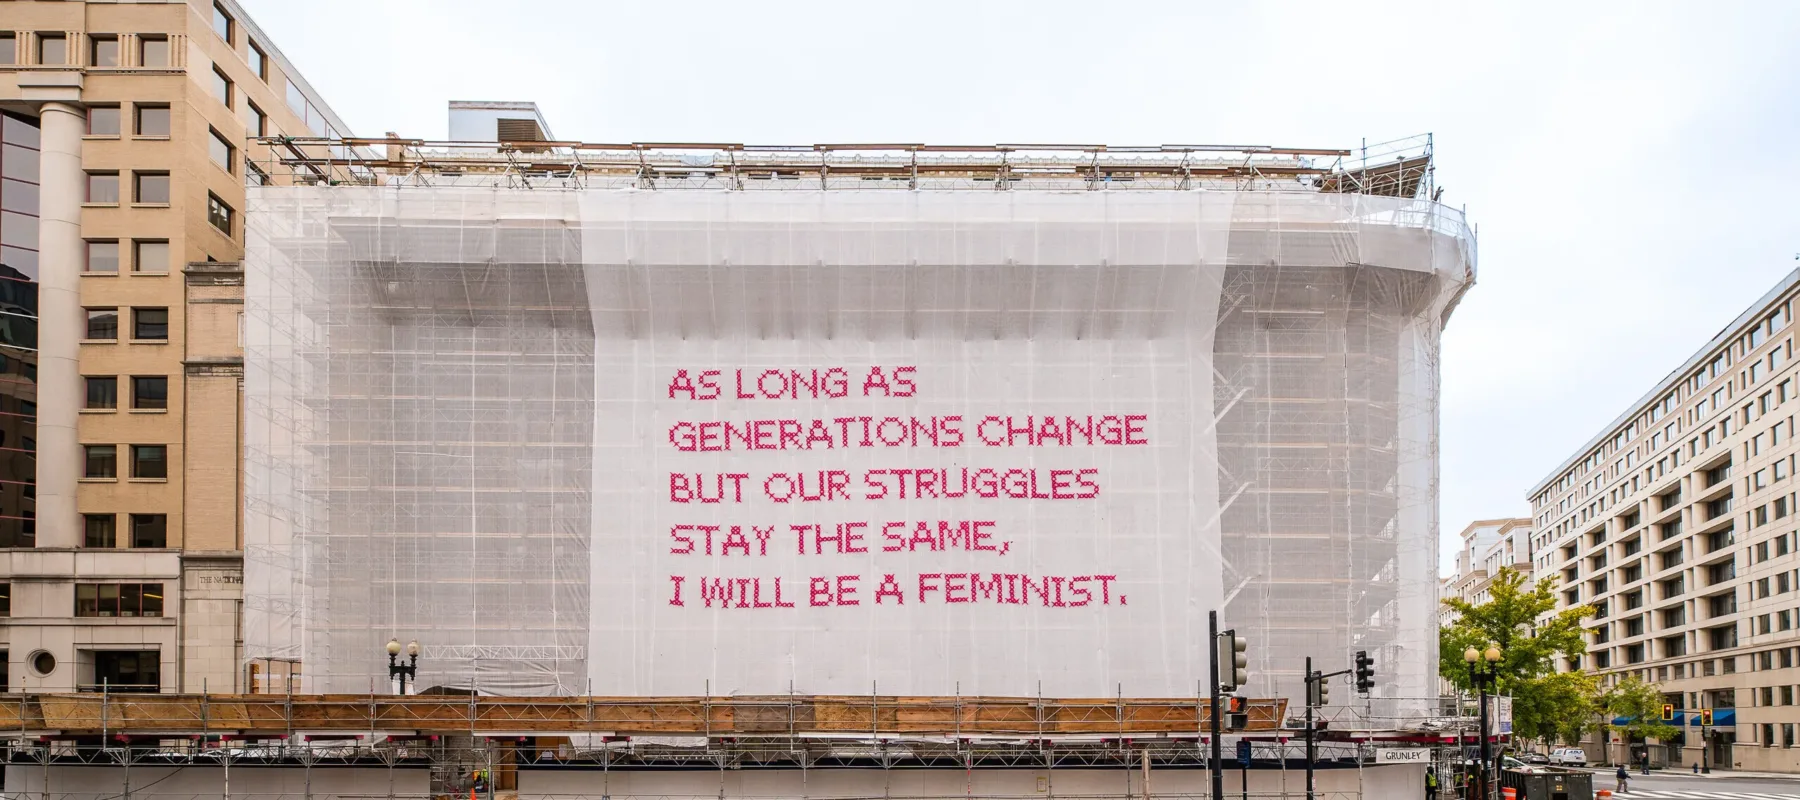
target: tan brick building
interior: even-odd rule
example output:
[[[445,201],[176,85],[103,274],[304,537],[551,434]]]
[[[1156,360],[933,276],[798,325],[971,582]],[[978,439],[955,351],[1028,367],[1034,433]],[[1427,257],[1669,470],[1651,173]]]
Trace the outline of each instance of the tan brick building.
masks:
[[[1587,653],[1577,664],[1611,682],[1630,672],[1662,689],[1684,733],[1672,743],[1657,743],[1651,754],[1657,762],[1800,773],[1800,520],[1796,505],[1795,413],[1800,407],[1800,373],[1796,373],[1794,315],[1800,294],[1800,270],[1783,279],[1532,490],[1536,578],[1555,581],[1561,606],[1592,604]]]
[[[237,645],[242,593],[240,450],[242,243],[246,184],[262,182],[256,136],[344,136],[344,126],[233,0],[44,2],[0,3],[0,155],[5,215],[0,240],[0,356],[0,575],[5,595],[0,628],[7,691],[64,691],[105,686],[143,691],[228,691],[245,689]]]

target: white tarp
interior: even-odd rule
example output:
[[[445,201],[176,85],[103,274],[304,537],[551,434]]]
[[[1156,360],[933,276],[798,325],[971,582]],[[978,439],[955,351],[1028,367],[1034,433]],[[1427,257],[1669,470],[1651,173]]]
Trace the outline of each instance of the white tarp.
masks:
[[[1445,305],[1469,278],[1468,248],[1434,206],[1404,200],[1290,192],[663,191],[337,188],[254,189],[247,259],[247,655],[302,661],[307,691],[364,691],[385,681],[378,649],[391,637],[421,640],[420,682],[515,694],[817,693],[1191,696],[1205,678],[1207,610],[1252,640],[1252,693],[1294,694],[1302,658],[1376,652],[1382,695],[1424,697],[1435,684],[1436,347]]]

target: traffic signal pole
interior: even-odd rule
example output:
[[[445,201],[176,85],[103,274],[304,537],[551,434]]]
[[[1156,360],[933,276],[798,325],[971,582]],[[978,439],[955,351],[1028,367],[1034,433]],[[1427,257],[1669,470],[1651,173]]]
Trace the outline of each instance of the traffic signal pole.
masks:
[[[1315,731],[1314,714],[1315,692],[1314,686],[1319,680],[1313,670],[1311,657],[1307,657],[1305,662],[1306,690],[1305,735],[1305,792],[1307,800],[1315,800],[1314,772],[1315,768]]]
[[[1211,737],[1208,763],[1211,768],[1211,795],[1214,800],[1224,800],[1223,778],[1221,769],[1222,751],[1222,735],[1220,699],[1221,677],[1218,646],[1219,636],[1217,610],[1209,612],[1209,643],[1211,674],[1210,701],[1209,709]]]

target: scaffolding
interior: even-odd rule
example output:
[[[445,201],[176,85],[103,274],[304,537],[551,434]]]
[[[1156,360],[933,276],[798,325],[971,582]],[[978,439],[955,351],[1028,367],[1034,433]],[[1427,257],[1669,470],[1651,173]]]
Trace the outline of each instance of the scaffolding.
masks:
[[[889,655],[915,682],[882,675],[879,684],[943,698],[962,688],[986,695],[1177,694],[1204,677],[1204,609],[1214,607],[1251,642],[1251,695],[1298,697],[1302,656],[1343,659],[1367,649],[1380,665],[1375,716],[1400,719],[1436,685],[1437,347],[1443,323],[1474,277],[1474,238],[1461,213],[1437,203],[1429,136],[1363,148],[837,145],[762,147],[727,144],[448,143],[401,139],[271,139],[252,194],[247,239],[246,653],[252,661],[289,664],[296,692],[372,691],[386,682],[374,655],[391,635],[422,641],[421,684],[508,695],[837,694],[878,676],[808,666],[672,669],[778,640],[790,655],[876,650],[882,643],[796,647],[804,631],[654,623],[667,610],[610,589],[632,578],[617,570],[655,556],[627,540],[667,521],[633,505],[656,487],[624,467],[664,431],[614,383],[642,394],[646,365],[756,353],[755,363],[824,363],[861,349],[937,359],[938,377],[982,385],[955,365],[982,362],[1103,377],[1136,368],[1155,387],[1174,445],[1154,465],[1106,464],[1157,490],[1106,514],[1061,515],[1103,530],[1149,520],[1193,534],[1159,534],[1155,616],[1120,626],[1091,666],[1034,677],[1031,658],[985,657],[1053,642],[1070,646],[1102,629],[1020,612],[989,628],[939,628],[955,646],[935,646],[930,635],[894,643]],[[1032,393],[1063,413],[1079,380],[1029,379]],[[1104,561],[1114,549],[1091,542],[1078,560]],[[1020,522],[1054,532],[1065,521],[1038,516]]]

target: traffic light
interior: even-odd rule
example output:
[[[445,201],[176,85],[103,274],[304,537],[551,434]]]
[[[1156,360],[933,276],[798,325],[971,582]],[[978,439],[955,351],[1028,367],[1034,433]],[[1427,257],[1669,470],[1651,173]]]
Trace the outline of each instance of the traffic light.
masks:
[[[1231,696],[1228,700],[1228,714],[1227,721],[1229,729],[1238,730],[1245,730],[1248,725],[1248,717],[1245,699],[1238,696]]]
[[[1321,707],[1329,704],[1329,689],[1327,679],[1315,673],[1307,677],[1307,705],[1314,707]]]
[[[1714,716],[1713,709],[1709,708],[1701,709],[1701,726],[1712,726],[1714,723]]]
[[[1247,641],[1236,635],[1235,630],[1228,630],[1219,634],[1216,642],[1220,684],[1222,692],[1231,692],[1247,682]]]
[[[1369,694],[1374,687],[1374,661],[1366,651],[1356,651],[1354,661],[1355,665],[1354,670],[1356,690],[1361,694]]]
[[[1675,714],[1675,706],[1669,702],[1662,705],[1662,714],[1661,719],[1664,721],[1673,721]]]

